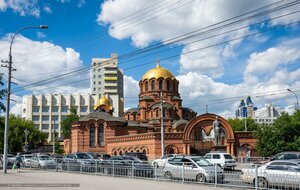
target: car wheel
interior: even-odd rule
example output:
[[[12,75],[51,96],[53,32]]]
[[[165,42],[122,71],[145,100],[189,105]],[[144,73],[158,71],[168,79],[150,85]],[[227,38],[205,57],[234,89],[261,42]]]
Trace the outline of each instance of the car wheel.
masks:
[[[200,183],[205,183],[206,179],[205,175],[203,174],[198,174],[196,177],[196,181]]]
[[[154,168],[158,168],[159,167],[157,162],[154,162],[153,165]]]
[[[174,177],[172,176],[171,172],[167,171],[166,173],[165,171],[164,177],[165,179],[170,180]]]
[[[263,188],[267,188],[268,187],[268,183],[266,179],[262,177],[258,177],[258,179],[257,183],[258,187]]]

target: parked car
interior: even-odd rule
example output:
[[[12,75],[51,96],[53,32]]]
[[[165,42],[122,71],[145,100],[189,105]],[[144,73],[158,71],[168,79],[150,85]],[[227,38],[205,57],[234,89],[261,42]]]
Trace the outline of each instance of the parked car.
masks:
[[[55,169],[57,166],[57,162],[49,156],[48,155],[38,154],[39,155],[34,155],[30,160],[30,164],[32,168],[47,169]]]
[[[21,155],[23,162],[23,166],[28,167],[30,166],[31,160],[31,158],[35,155],[29,154],[25,154]]]
[[[144,153],[140,152],[128,152],[124,154],[124,156],[128,156],[135,157],[139,159],[144,161],[148,161],[148,159],[146,155]]]
[[[257,171],[257,183],[258,187],[263,188],[283,187],[284,188],[294,187],[299,188],[300,186],[300,160],[274,160],[276,161],[271,161],[259,167]],[[241,178],[245,183],[251,183],[255,184],[255,179],[256,173],[254,168],[249,168],[245,169],[242,169],[242,173]]]
[[[223,168],[224,169],[229,169],[234,170],[235,166],[236,168],[236,163],[232,156],[228,153],[224,152],[211,152],[213,153],[208,153],[204,156],[204,160],[205,159],[209,161],[214,164],[216,164]]]
[[[113,156],[111,159],[102,161],[103,167],[103,173],[108,174],[121,175],[128,176],[149,177],[153,177],[154,173],[153,167],[148,163],[144,162],[139,159],[135,157],[127,156]]]
[[[194,180],[201,183],[202,183],[215,180],[215,172],[217,172],[217,177],[218,181],[222,182],[224,178],[223,169],[218,166],[217,167],[207,160],[200,157],[194,156],[183,156],[181,157],[174,157],[170,159],[165,163],[164,172],[164,178],[167,179],[171,179],[175,178],[178,179],[182,179],[183,176],[185,178],[183,179]]]
[[[70,154],[63,158],[62,165],[62,170],[81,171],[87,172],[91,172],[95,170],[95,168],[96,160],[91,158],[87,153],[73,153],[75,154]]]
[[[101,161],[106,160],[107,160],[111,158],[111,155],[109,154],[96,154],[98,159],[103,160]]]
[[[296,159],[300,159],[300,152],[283,152],[279,153],[273,156],[270,160],[270,161],[277,160],[285,160]]]
[[[157,168],[161,167],[165,167],[164,166],[168,159],[178,156],[180,156],[180,154],[167,154],[163,156],[159,159],[155,159],[152,163],[152,166]]]
[[[15,160],[15,156],[12,154],[7,154],[7,157],[8,165],[13,164],[14,164]]]

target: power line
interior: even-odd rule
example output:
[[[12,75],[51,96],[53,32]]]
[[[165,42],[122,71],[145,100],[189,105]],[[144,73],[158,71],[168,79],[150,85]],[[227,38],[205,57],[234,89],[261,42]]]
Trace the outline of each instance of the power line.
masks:
[[[180,54],[171,55],[171,56],[160,59],[161,60],[166,60],[177,57],[177,56],[182,55],[188,54],[191,53],[202,50],[212,47],[228,43],[234,41],[238,40],[252,36],[263,33],[273,30],[277,28],[279,28],[291,25],[296,24],[300,22],[300,20],[294,22],[284,25],[283,25],[279,27],[274,27],[267,30],[254,33],[246,35],[241,37],[235,38],[225,41],[218,43],[213,44],[208,46],[203,47],[193,50],[185,52],[184,52]],[[149,62],[147,62],[140,65],[132,66],[133,67],[128,67],[123,70],[126,70],[132,69],[138,67],[139,67],[153,63],[153,61]],[[22,89],[13,91],[14,93],[20,91],[22,91]],[[31,86],[29,89],[33,87],[35,87],[36,86]],[[80,72],[84,72],[86,71],[82,71]],[[83,81],[85,80],[81,80],[79,81]]]

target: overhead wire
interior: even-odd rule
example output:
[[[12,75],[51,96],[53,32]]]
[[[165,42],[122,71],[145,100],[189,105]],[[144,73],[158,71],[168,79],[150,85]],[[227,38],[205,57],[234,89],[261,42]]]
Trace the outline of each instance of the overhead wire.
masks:
[[[59,76],[59,78],[62,78],[64,76],[69,76],[71,74],[79,74],[77,72],[78,72],[82,69],[80,69],[77,71],[75,69],[75,71],[71,73],[67,73]],[[44,82],[49,79],[46,79],[40,82]],[[102,66],[104,66],[103,64]],[[52,78],[51,80],[53,80]],[[299,2],[298,1],[298,3],[299,3]]]

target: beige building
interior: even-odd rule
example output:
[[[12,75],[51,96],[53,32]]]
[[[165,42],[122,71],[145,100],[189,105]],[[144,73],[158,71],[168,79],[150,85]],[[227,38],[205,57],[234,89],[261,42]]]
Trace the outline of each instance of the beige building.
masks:
[[[91,68],[90,75],[90,83],[91,93],[94,94],[107,95],[112,103],[113,109],[113,116],[118,117],[122,117],[124,110],[124,103],[123,80],[123,71],[118,69],[118,59],[117,54],[111,54],[111,58],[92,58]]]
[[[23,97],[23,105],[22,116],[27,119],[32,120],[37,128],[41,131],[48,134],[48,141],[51,141],[51,133],[54,126],[58,137],[62,137],[61,132],[61,121],[63,121],[70,112],[71,107],[76,109],[79,116],[81,118],[92,112],[93,112],[94,106],[99,99],[101,95],[81,94],[70,94],[66,95],[60,94],[49,94],[35,95],[31,94]]]

